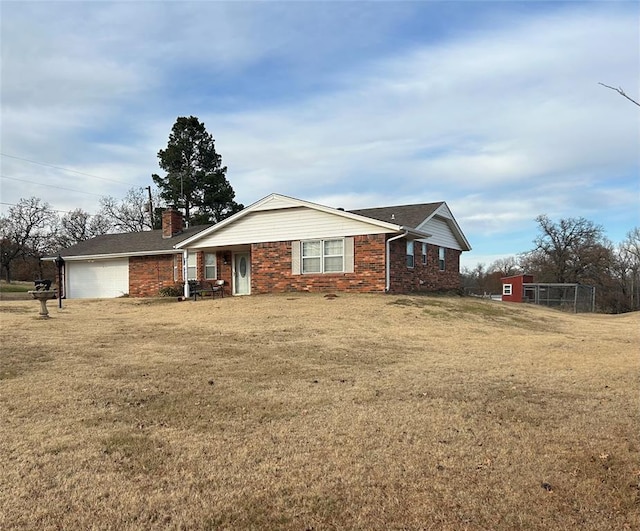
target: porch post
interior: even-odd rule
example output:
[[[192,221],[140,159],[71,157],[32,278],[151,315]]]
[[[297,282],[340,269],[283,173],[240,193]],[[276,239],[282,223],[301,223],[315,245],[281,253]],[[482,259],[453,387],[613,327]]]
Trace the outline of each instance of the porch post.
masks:
[[[189,300],[190,294],[188,278],[188,250],[184,248],[182,255],[182,276],[184,283],[184,297]]]

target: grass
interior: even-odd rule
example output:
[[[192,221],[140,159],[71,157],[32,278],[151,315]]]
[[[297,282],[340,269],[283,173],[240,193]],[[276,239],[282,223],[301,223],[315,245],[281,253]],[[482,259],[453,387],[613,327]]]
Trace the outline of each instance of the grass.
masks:
[[[6,281],[0,281],[0,293],[25,293],[30,290],[34,289],[34,282],[25,282],[15,281],[11,283],[7,283]]]
[[[96,528],[102,529],[634,529],[640,527],[640,452],[638,411],[640,315],[573,315],[536,307],[465,298],[429,297],[288,295],[156,303],[152,300],[65,301],[62,310],[50,304],[51,320],[37,320],[37,301],[0,302],[2,353],[0,357],[0,483],[0,529]]]
[[[0,280],[0,301],[15,300],[27,300],[32,298],[27,292],[34,289],[34,285],[33,281],[29,282],[19,281],[14,281],[8,284],[6,281]]]

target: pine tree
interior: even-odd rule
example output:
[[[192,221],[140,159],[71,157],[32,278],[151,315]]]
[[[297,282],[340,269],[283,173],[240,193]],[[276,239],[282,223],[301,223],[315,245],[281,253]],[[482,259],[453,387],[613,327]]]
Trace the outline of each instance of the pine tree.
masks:
[[[197,117],[177,117],[170,135],[167,148],[158,152],[159,165],[166,173],[165,178],[155,174],[151,176],[160,191],[160,196],[169,204],[184,209],[185,218],[190,224],[216,223],[241,210],[244,206],[235,202],[235,193],[226,177],[227,167],[222,165],[222,157],[216,153],[214,139]]]

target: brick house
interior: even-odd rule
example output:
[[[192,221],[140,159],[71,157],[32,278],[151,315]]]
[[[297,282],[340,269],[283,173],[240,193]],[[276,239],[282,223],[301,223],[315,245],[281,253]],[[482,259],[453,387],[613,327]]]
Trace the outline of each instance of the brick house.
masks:
[[[157,230],[129,233],[101,235],[59,251],[65,262],[63,270],[63,293],[66,298],[111,298],[126,295],[136,297],[153,296],[158,295],[160,289],[181,283],[183,275],[182,258],[183,253],[174,248],[177,243],[207,228],[207,226],[184,228],[181,214],[174,210],[168,210],[163,213],[163,229]]]
[[[470,250],[470,246],[445,202],[346,211],[276,194],[271,194],[214,226],[183,229],[181,215],[173,209],[164,213],[162,230],[139,233],[101,236],[61,251],[61,255],[65,260],[65,287],[67,297],[114,297],[126,292],[131,296],[155,296],[161,288],[183,283],[183,279],[224,280],[226,294],[238,295],[283,292],[318,292],[333,291],[405,293],[419,291],[455,290],[460,288],[459,266],[461,252]]]

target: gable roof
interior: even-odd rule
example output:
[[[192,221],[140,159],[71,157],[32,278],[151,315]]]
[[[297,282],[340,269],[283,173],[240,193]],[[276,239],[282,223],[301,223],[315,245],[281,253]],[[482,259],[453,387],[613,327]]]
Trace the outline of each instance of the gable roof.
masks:
[[[392,223],[397,223],[404,226],[416,228],[420,226],[427,218],[431,217],[444,202],[407,205],[351,210],[348,212],[371,218]]]
[[[391,221],[415,228],[422,231],[431,232],[435,235],[439,228],[445,224],[462,251],[471,251],[471,246],[444,200],[440,202],[383,207],[353,210],[351,212],[361,215],[385,221]],[[434,240],[439,240],[436,236]]]
[[[437,229],[432,223],[447,224],[462,250],[471,250],[470,245],[452,215],[445,202],[440,202],[365,209],[346,211],[278,194],[271,194],[230,217],[214,225],[193,226],[170,238],[162,238],[162,230],[102,235],[61,250],[60,255],[66,260],[74,260],[169,254],[179,253],[193,243],[255,212],[298,208],[303,207],[340,217],[367,223],[388,232],[405,233],[411,238],[428,239],[432,237],[432,230]],[[429,222],[437,217],[437,221]]]
[[[195,226],[187,228],[182,232],[170,238],[163,238],[161,229],[149,231],[101,235],[74,245],[60,251],[60,255],[66,260],[78,257],[85,259],[93,257],[118,256],[131,256],[178,253],[173,247],[178,243],[207,228],[208,224],[203,226]]]
[[[273,193],[247,207],[230,217],[180,242],[175,248],[186,248],[195,242],[212,234],[222,230],[229,225],[255,212],[281,210],[302,207],[361,222],[378,227],[388,232],[406,232],[413,238],[427,238],[432,235],[413,226],[406,226],[396,222],[392,222],[358,214],[282,195]]]

